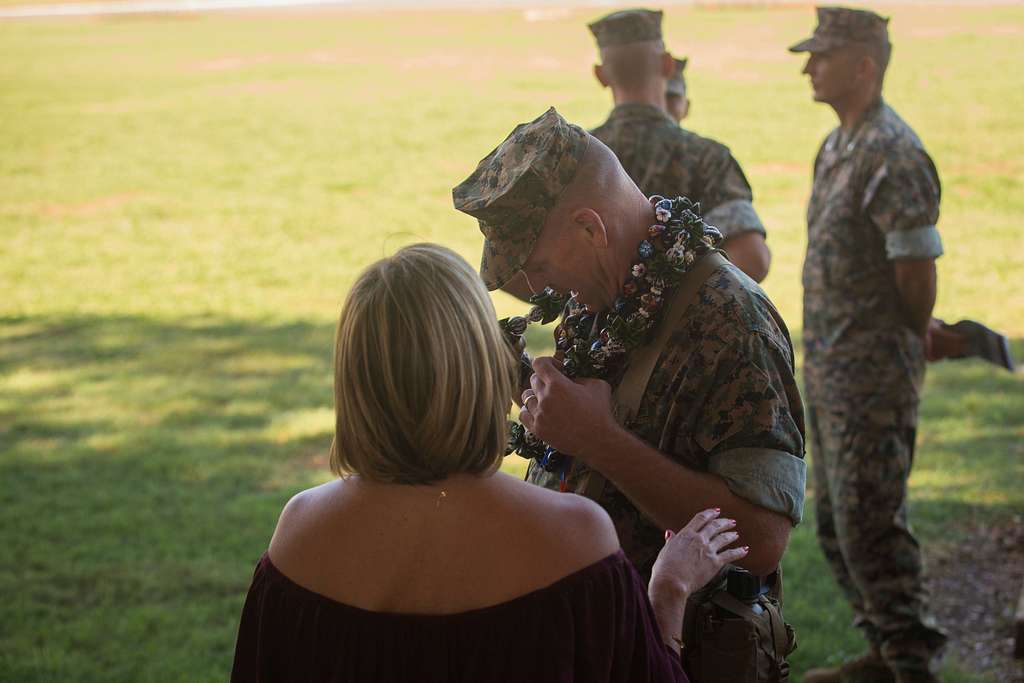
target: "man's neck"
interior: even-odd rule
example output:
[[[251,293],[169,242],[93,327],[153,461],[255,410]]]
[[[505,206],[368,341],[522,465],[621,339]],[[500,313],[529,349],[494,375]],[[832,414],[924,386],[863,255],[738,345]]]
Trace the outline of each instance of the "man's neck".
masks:
[[[613,255],[611,261],[606,265],[611,269],[605,274],[609,279],[606,284],[613,287],[612,291],[605,292],[612,297],[606,307],[599,312],[607,312],[610,308],[616,297],[620,295],[624,284],[631,274],[632,265],[637,261],[637,248],[641,241],[647,237],[649,227],[656,222],[654,209],[642,194],[638,192],[634,209],[626,219],[621,240],[617,245],[618,252]]]
[[[620,270],[621,278],[619,282],[620,289],[631,273],[631,269],[637,258],[637,248],[642,240],[648,238],[648,230],[656,221],[654,208],[646,198],[641,196],[642,201],[637,201],[635,214],[627,233],[629,237],[626,241],[628,252],[624,252]]]
[[[656,84],[652,84],[646,87],[630,89],[612,88],[613,99],[615,106],[630,104],[640,104],[649,105],[663,110],[665,108],[664,81],[660,85]]]
[[[881,97],[881,91],[872,91],[867,93],[857,93],[846,99],[832,104],[840,122],[840,126],[844,133],[849,133],[855,129]]]

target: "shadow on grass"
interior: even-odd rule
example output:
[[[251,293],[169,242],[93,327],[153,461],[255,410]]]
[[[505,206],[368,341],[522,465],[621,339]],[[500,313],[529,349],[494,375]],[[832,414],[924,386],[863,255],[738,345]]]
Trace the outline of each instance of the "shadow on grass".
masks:
[[[0,564],[0,680],[225,680],[229,666],[236,622],[253,563],[266,546],[280,508],[292,493],[326,477],[326,454],[332,430],[332,323],[259,323],[203,318],[168,321],[137,317],[85,317],[0,319],[0,506],[5,512],[0,538],[6,551]]]
[[[327,477],[326,458],[332,427],[332,323],[240,321],[198,317],[172,321],[145,317],[0,318],[0,509],[5,510],[0,536],[5,551],[0,568],[0,680],[224,680],[228,672],[239,610],[254,561],[266,546],[280,508],[291,494]],[[914,487],[914,515],[926,544],[952,538],[966,520],[1002,518],[1022,509],[1024,486],[1021,429],[1024,419],[1021,376],[1002,375],[975,362],[934,367],[926,393]],[[858,652],[861,646],[813,536],[813,510],[796,532],[786,562],[788,618],[797,626],[801,645],[793,660],[796,672]],[[550,349],[550,329],[531,330],[530,347],[535,354]],[[950,669],[950,680],[973,680]]]

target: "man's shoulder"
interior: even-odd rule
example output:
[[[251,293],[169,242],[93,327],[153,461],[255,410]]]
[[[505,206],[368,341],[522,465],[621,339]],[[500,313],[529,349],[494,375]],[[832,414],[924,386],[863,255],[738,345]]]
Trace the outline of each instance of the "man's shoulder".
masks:
[[[701,325],[718,337],[730,341],[756,333],[787,336],[780,327],[781,318],[763,289],[734,265],[730,263],[719,268],[711,274],[698,291],[698,299],[684,316],[684,324],[687,318],[701,321]]]
[[[708,156],[725,156],[731,154],[729,148],[721,142],[681,127],[666,117],[647,116],[625,117],[620,118],[613,115],[600,125],[590,130],[590,133],[607,144],[606,140],[625,131],[643,131],[648,136],[657,139],[664,144],[673,148],[684,151],[691,155]]]
[[[732,154],[726,145],[712,138],[704,136],[690,130],[676,126],[679,141],[681,145],[690,150],[694,150],[704,156],[727,156]]]
[[[883,102],[878,111],[867,123],[863,139],[860,146],[862,153],[879,157],[898,156],[912,150],[924,152],[924,145],[915,131],[892,107]]]

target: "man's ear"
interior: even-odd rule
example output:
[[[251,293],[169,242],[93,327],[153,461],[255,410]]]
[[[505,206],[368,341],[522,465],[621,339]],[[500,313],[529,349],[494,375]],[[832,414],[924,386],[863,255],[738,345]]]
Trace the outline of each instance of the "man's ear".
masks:
[[[607,229],[599,213],[590,208],[580,208],[573,211],[570,216],[571,225],[581,231],[581,236],[596,248],[607,248],[609,244],[609,238]]]
[[[858,60],[856,71],[856,75],[859,79],[869,81],[873,83],[877,78],[878,70],[878,66],[874,59],[869,54],[862,54]]]
[[[667,80],[672,77],[675,67],[674,59],[670,52],[666,51],[662,53],[660,75]]]
[[[601,85],[602,87],[606,88],[610,86],[610,81],[608,78],[603,65],[601,64],[595,64],[593,68],[593,72],[596,79]]]
[[[683,104],[681,114],[681,120],[687,118],[690,110],[690,102],[689,98],[684,96],[683,100]]]

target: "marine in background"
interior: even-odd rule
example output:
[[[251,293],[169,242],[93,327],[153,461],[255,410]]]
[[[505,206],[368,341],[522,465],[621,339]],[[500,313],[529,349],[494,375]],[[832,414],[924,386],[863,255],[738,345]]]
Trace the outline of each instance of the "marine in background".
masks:
[[[645,193],[672,196],[682,195],[699,202],[706,221],[718,228],[726,239],[723,248],[738,267],[757,282],[763,281],[770,267],[770,252],[765,242],[766,230],[753,205],[752,190],[739,164],[725,145],[682,128],[666,112],[666,92],[680,64],[665,48],[662,33],[663,12],[637,9],[612,13],[588,25],[598,46],[601,62],[593,68],[598,83],[610,90],[615,105],[607,120],[591,132],[615,152],[629,175]]]
[[[919,402],[928,347],[937,335],[931,316],[936,294],[936,260],[944,251],[937,227],[941,190],[937,170],[918,135],[882,98],[882,87],[891,52],[886,20],[870,11],[823,6],[817,10],[818,24],[813,36],[789,48],[809,54],[803,73],[809,76],[814,100],[832,106],[840,123],[825,139],[814,163],[813,186],[807,214],[808,242],[803,272],[804,302],[804,372],[813,467],[817,536],[829,566],[851,607],[870,648],[864,655],[838,667],[812,670],[803,678],[806,683],[869,681],[876,683],[929,683],[938,680],[931,670],[947,639],[933,622],[923,578],[921,549],[908,524],[907,483],[914,457]]]
[[[751,188],[740,166],[727,147],[716,141],[681,128],[667,113],[665,93],[678,63],[666,49],[662,37],[662,11],[635,9],[612,13],[588,25],[600,51],[601,63],[594,67],[594,74],[601,85],[611,90],[615,106],[605,123],[590,132],[614,152],[633,181],[646,195],[683,196],[699,203],[705,220],[719,229],[726,239],[722,247],[736,266],[758,283],[766,278],[772,257],[765,241],[766,230],[753,206]],[[532,294],[523,277],[518,274],[501,288],[525,301]]]
[[[666,111],[678,124],[689,115],[690,105],[684,73],[688,60],[687,58],[679,59],[674,57],[674,70],[666,85]]]

